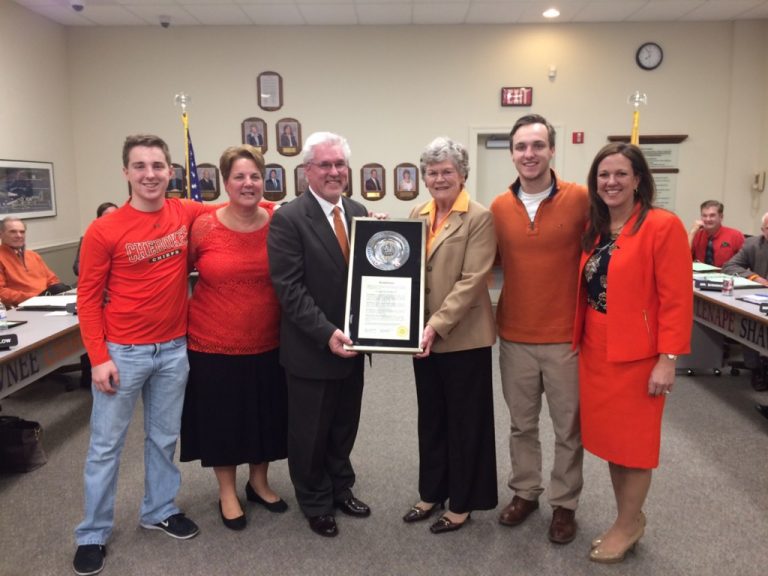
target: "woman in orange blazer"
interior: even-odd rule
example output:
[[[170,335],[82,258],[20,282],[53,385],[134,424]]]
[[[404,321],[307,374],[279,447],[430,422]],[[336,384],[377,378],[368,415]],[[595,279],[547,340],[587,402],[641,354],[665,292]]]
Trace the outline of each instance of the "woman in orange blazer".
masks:
[[[692,261],[684,225],[674,213],[652,207],[655,187],[648,165],[639,147],[624,143],[610,143],[596,155],[589,172],[590,218],[583,239],[577,312],[574,333],[574,346],[580,346],[579,372],[582,438],[585,449],[608,461],[617,507],[617,518],[609,529],[593,541],[590,559],[596,562],[609,563],[621,562],[645,532],[645,518],[642,508],[651,483],[652,469],[658,466],[662,414],[666,396],[674,386],[676,355],[688,353],[692,323]]]
[[[426,286],[426,322],[421,343],[424,352],[414,358],[414,368],[418,401],[419,469],[419,491],[421,500],[402,517],[408,523],[420,521],[430,517],[439,503],[449,500],[449,509],[429,528],[436,534],[457,530],[465,525],[471,511],[493,509],[497,504],[497,489],[492,384],[492,363],[491,348],[497,338],[487,282],[496,254],[496,239],[491,212],[470,199],[464,185],[468,171],[468,154],[463,146],[446,138],[437,138],[423,152],[420,162],[421,174],[433,199],[411,211],[410,217],[424,219],[427,229]]]

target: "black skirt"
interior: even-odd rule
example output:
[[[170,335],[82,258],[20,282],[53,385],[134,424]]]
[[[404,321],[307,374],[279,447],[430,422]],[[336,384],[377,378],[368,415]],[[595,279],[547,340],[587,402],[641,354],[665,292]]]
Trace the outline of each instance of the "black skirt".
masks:
[[[230,466],[248,463],[255,464],[287,458],[287,395],[284,371],[279,364],[279,348],[262,354],[246,355],[213,354],[189,351],[190,372],[182,417],[180,461],[201,460],[202,467]]]

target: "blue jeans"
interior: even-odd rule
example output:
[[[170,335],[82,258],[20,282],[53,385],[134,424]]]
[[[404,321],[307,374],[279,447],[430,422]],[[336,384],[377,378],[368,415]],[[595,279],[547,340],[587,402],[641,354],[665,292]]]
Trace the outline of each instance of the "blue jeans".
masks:
[[[120,459],[127,431],[140,393],[143,399],[145,440],[144,446],[145,494],[141,507],[140,522],[144,524],[155,524],[178,512],[174,500],[180,486],[180,473],[173,461],[178,436],[189,367],[186,346],[186,336],[159,344],[135,345],[108,344],[109,353],[119,372],[120,384],[115,395],[107,395],[93,388],[93,404],[90,424],[91,434],[84,475],[85,491],[85,518],[75,531],[77,545],[105,544],[111,534],[114,521],[114,504]]]

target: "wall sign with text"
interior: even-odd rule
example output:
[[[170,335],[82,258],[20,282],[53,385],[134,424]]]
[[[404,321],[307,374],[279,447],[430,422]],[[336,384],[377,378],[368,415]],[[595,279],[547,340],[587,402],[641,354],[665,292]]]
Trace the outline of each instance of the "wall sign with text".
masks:
[[[511,106],[515,107],[520,106],[532,106],[532,87],[503,87],[501,90],[501,106],[506,107]]]

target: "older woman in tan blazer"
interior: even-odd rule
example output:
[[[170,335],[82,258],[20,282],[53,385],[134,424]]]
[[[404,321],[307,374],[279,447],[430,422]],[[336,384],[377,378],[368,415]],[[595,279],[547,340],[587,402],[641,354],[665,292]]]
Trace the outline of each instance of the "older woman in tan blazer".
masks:
[[[465,525],[472,510],[493,509],[497,504],[497,492],[492,385],[491,348],[496,338],[495,326],[487,284],[487,279],[496,255],[496,240],[491,212],[469,198],[464,186],[468,171],[468,154],[462,145],[446,138],[437,138],[427,146],[420,159],[421,175],[433,199],[411,211],[410,217],[423,219],[427,228],[426,293],[426,322],[421,343],[424,352],[415,356],[414,365],[418,404],[419,466],[419,500],[402,519],[409,523],[424,520],[432,515],[437,505],[449,501],[449,508],[429,529],[436,534],[457,530]]]

